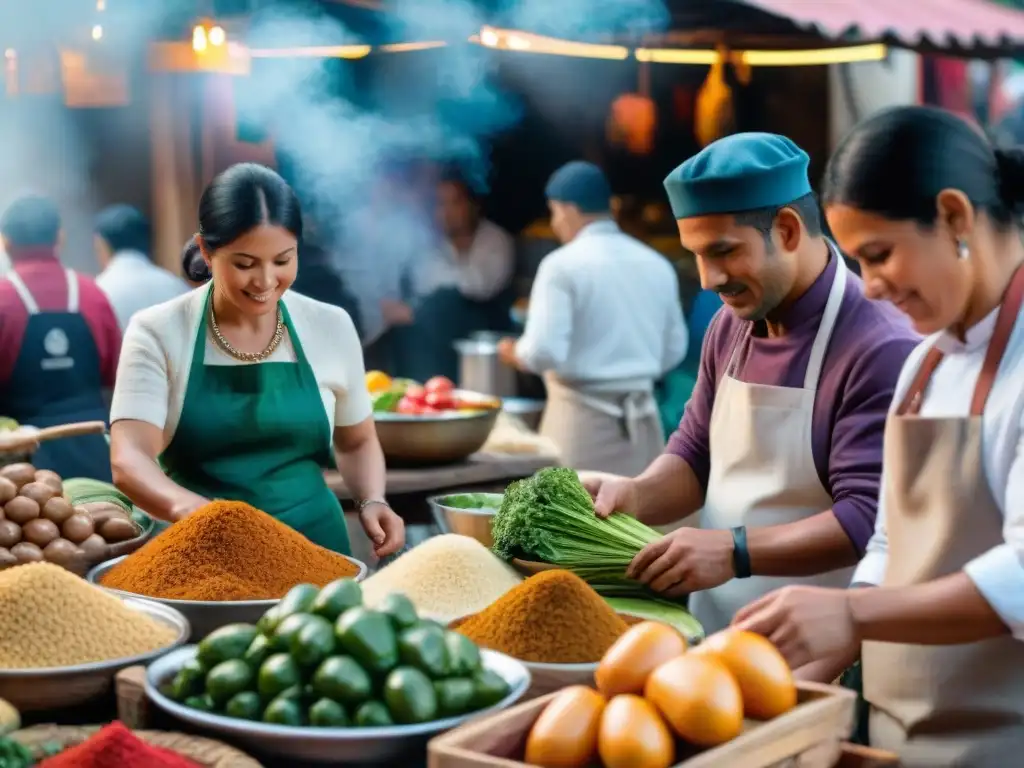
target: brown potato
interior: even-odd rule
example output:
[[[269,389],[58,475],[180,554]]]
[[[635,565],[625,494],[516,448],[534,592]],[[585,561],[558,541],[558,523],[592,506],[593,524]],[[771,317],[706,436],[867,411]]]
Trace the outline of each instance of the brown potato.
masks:
[[[108,543],[98,534],[94,533],[78,545],[83,552],[87,560],[91,565],[100,562],[107,557],[108,549]]]
[[[76,512],[83,512],[89,515],[96,526],[112,518],[117,518],[130,520],[130,514],[121,507],[116,504],[107,502],[91,502],[74,507]]]
[[[53,497],[59,495],[50,486],[40,482],[33,481],[22,486],[19,490],[19,496],[31,499],[41,507]]]
[[[5,504],[17,495],[17,485],[10,479],[6,477],[0,476],[0,504]]]
[[[62,538],[57,538],[50,542],[43,550],[43,555],[45,560],[64,567],[69,567],[75,563],[78,558],[85,558],[85,553],[71,542]]]
[[[129,519],[123,519],[112,517],[99,525],[98,531],[103,538],[108,542],[115,543],[128,540],[134,538],[142,532],[137,525]]]
[[[60,531],[57,525],[51,521],[44,518],[40,518],[30,521],[23,526],[22,531],[23,540],[43,548],[60,536]]]
[[[6,519],[15,523],[22,525],[40,516],[40,505],[31,499],[23,496],[18,496],[8,502],[4,506],[4,513]]]
[[[37,545],[22,541],[15,546],[10,550],[20,564],[24,564],[34,562],[40,562],[44,560],[42,551]]]
[[[0,468],[0,477],[6,478],[15,484],[18,488],[35,480],[35,469],[31,464],[25,463],[16,463]]]
[[[0,548],[0,570],[17,564],[18,562],[16,557],[6,548]]]
[[[59,474],[51,470],[37,470],[35,474],[35,482],[43,483],[53,489],[56,495],[63,494],[63,481]]]
[[[76,544],[80,544],[82,542],[94,533],[94,526],[92,520],[87,514],[76,512],[64,522],[61,529],[63,537]]]
[[[0,546],[9,549],[21,541],[22,537],[22,527],[8,520],[0,521]]]
[[[74,507],[65,499],[61,496],[56,496],[45,503],[41,511],[42,516],[58,525],[62,525],[66,520],[74,514]]]

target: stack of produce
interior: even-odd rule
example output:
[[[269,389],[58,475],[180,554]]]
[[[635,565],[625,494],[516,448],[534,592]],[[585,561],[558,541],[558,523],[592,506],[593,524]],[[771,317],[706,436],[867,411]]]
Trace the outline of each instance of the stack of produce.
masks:
[[[392,379],[381,371],[371,371],[366,374],[367,389],[371,392],[374,413],[392,412],[409,415],[429,415],[447,412],[471,412],[500,408],[500,401],[496,400],[467,399],[461,396],[451,380],[443,376],[437,376],[430,379],[423,384],[407,379]]]
[[[595,515],[592,499],[574,470],[567,468],[544,468],[530,478],[513,483],[506,489],[501,506],[493,522],[493,551],[504,560],[517,558],[548,563],[574,572],[604,595],[647,596],[646,588],[625,576],[626,568],[644,546],[660,538],[661,534],[628,515],[616,513],[603,520]]]
[[[199,644],[196,658],[181,669],[163,689],[168,696],[191,707],[243,719],[292,726],[336,727],[368,727],[422,723],[478,711],[500,702],[510,691],[504,678],[483,667],[478,647],[465,637],[419,617],[409,598],[395,592],[373,609],[363,606],[359,584],[344,578],[319,589],[299,584],[261,618],[257,625],[235,624],[216,630]]]
[[[153,651],[170,645],[176,638],[176,630],[126,606],[120,599],[52,564],[34,563],[4,570],[0,575],[0,669],[25,669],[63,667],[128,657]]]
[[[480,645],[524,661],[539,663],[597,663],[608,650],[627,630],[628,626],[596,592],[577,576],[565,570],[551,570],[537,574],[510,591],[483,611],[453,625],[456,630]]]
[[[58,474],[48,470],[37,470],[29,463],[6,465],[0,471],[0,569],[24,563],[46,561],[69,567],[79,562],[96,563],[106,556],[109,544],[127,541],[142,535],[142,528],[131,518],[130,513],[116,505],[103,503],[74,506],[64,495],[64,483]]]
[[[120,722],[114,722],[102,728],[85,741],[39,763],[37,768],[111,768],[115,766],[127,768],[134,766],[149,768],[199,768],[198,764],[170,750],[150,745],[141,739]]]
[[[206,505],[174,525],[111,569],[100,579],[103,586],[157,598],[200,601],[234,601],[278,599],[299,582],[323,585],[336,579],[355,575],[359,570],[350,560],[313,544],[299,533],[265,513],[243,503],[218,501]]]
[[[741,733],[745,719],[768,720],[788,712],[797,705],[797,692],[791,671],[781,654],[768,640],[756,634],[734,630],[718,633],[691,651],[682,636],[672,628],[652,621],[635,625],[615,643],[602,660],[595,676],[597,691],[582,685],[564,689],[551,700],[532,727],[526,742],[525,762],[531,765],[564,768],[637,768],[669,768],[682,754],[727,743]]]
[[[362,585],[368,606],[375,606],[393,592],[401,591],[409,597],[420,613],[445,623],[481,611],[522,581],[522,577],[472,537],[448,534],[431,538],[404,554],[392,563],[367,579]]]

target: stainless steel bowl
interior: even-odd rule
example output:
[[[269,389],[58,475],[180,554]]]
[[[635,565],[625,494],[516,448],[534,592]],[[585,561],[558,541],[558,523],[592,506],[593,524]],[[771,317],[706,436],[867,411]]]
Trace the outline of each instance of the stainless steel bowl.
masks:
[[[125,605],[175,630],[177,635],[167,647],[134,656],[66,667],[8,670],[0,670],[0,698],[9,701],[16,709],[25,712],[76,706],[101,695],[112,685],[115,675],[124,668],[149,662],[180,647],[189,639],[190,627],[188,619],[178,610],[138,596],[121,597]]]
[[[483,446],[495,425],[500,408],[500,401],[496,398],[463,390],[456,390],[460,399],[470,401],[478,400],[484,410],[469,412],[445,412],[427,415],[411,415],[386,412],[374,414],[377,434],[387,461],[390,465],[422,466],[452,463],[465,459]]]
[[[101,582],[102,577],[112,568],[128,556],[123,556],[102,563],[89,571],[86,577],[88,581],[112,593],[125,598],[136,598],[141,597],[171,608],[185,616],[192,628],[191,640],[197,642],[218,628],[227,624],[238,623],[255,624],[266,611],[278,602],[278,600],[224,601],[194,601],[141,596],[121,590],[105,587]],[[366,564],[351,557],[343,556],[359,568],[358,572],[353,578],[358,582],[366,578],[368,571]]]
[[[516,398],[503,398],[503,411],[519,418],[533,431],[539,431],[540,425],[546,405],[546,399]]]
[[[524,665],[509,657],[487,650],[481,651],[484,667],[498,674],[510,684],[511,691],[501,702],[488,709],[462,716],[414,725],[371,728],[317,728],[274,725],[241,720],[195,710],[174,702],[160,692],[159,687],[171,679],[184,664],[195,658],[196,646],[186,646],[152,663],[147,670],[145,687],[147,695],[156,706],[191,725],[262,754],[336,765],[378,762],[397,766],[405,763],[399,761],[418,751],[421,757],[427,740],[439,733],[454,728],[471,718],[486,712],[492,713],[509,707],[521,698],[530,685],[530,674]]]
[[[442,532],[459,534],[473,538],[488,548],[493,545],[492,527],[493,519],[503,499],[502,494],[464,492],[479,497],[486,497],[493,501],[493,507],[487,508],[469,509],[447,506],[444,501],[452,496],[464,495],[457,492],[427,498],[437,525]]]

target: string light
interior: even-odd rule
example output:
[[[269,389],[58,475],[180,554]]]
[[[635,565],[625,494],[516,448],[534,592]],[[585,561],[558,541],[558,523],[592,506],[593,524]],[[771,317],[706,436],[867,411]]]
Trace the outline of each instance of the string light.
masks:
[[[105,11],[106,7],[106,0],[97,0],[96,5],[96,9],[99,13]]]
[[[202,25],[196,25],[193,30],[192,41],[192,47],[195,52],[204,52],[207,48],[207,35],[206,28]]]
[[[213,26],[208,33],[208,40],[211,45],[217,47],[221,46],[225,43],[226,37],[225,30],[219,26]]]
[[[103,36],[103,26],[97,24],[92,27],[91,34],[93,41],[99,41]]]

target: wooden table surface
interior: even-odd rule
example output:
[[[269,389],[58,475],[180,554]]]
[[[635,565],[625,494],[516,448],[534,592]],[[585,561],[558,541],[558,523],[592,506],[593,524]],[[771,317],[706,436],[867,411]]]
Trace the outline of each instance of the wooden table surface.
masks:
[[[479,452],[460,463],[435,467],[413,468],[389,468],[387,474],[387,492],[389,496],[409,494],[432,493],[459,487],[469,487],[528,477],[538,470],[557,463],[556,457],[534,454],[502,454]],[[352,500],[351,494],[338,471],[328,471],[325,475],[329,487],[341,500]]]

